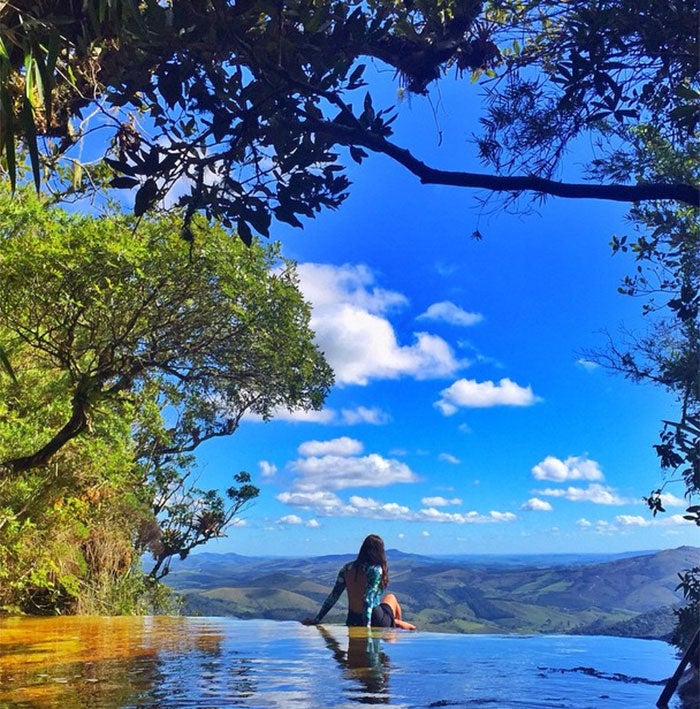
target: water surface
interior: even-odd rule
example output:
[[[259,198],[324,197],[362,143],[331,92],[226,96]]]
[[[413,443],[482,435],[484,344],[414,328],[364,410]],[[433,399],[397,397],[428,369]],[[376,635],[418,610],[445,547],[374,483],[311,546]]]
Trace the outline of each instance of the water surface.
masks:
[[[396,707],[486,707],[522,709],[580,709],[652,707],[678,662],[671,647],[662,642],[603,637],[461,635],[348,628],[337,626],[306,627],[294,622],[244,621],[227,618],[70,617],[62,618],[0,618],[0,707],[59,708],[185,707],[189,708],[248,707],[349,707],[358,704],[383,704]]]

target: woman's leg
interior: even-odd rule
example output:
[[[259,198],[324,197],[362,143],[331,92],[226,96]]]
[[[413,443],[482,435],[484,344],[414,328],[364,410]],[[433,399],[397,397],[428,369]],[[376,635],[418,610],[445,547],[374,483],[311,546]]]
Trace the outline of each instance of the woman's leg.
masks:
[[[387,593],[382,599],[381,602],[389,606],[392,610],[396,627],[407,629],[414,629],[417,627],[402,620],[402,612],[401,607],[395,595],[391,593]]]

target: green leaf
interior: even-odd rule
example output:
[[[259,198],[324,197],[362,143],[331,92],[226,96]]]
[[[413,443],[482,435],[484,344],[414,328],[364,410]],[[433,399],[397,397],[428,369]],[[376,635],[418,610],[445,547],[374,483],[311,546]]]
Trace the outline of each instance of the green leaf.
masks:
[[[41,187],[40,160],[37,139],[37,134],[34,113],[34,109],[30,101],[24,98],[21,114],[21,127],[23,132],[24,138],[30,157],[30,161],[35,187],[38,192]]]
[[[237,223],[237,231],[238,235],[243,242],[249,247],[251,246],[253,238],[252,232],[248,224],[243,219],[239,219]]]
[[[130,189],[140,184],[139,180],[133,177],[123,176],[118,176],[113,178],[110,182],[110,186],[116,189]]]
[[[154,206],[158,196],[158,190],[156,182],[153,178],[149,178],[139,189],[136,194],[134,204],[134,215],[138,217],[144,214]]]

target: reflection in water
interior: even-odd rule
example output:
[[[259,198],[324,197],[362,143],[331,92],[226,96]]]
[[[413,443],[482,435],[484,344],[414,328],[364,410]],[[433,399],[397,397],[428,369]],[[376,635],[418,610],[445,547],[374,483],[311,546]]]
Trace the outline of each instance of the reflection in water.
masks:
[[[678,666],[672,647],[660,642],[614,638],[563,636],[522,637],[441,635],[339,626],[307,627],[291,621],[243,621],[230,618],[59,618],[0,618],[0,709],[134,709],[144,707],[195,709],[357,707],[357,703],[419,708],[442,706],[492,706],[510,709],[623,709],[654,705],[660,690],[656,684],[617,681],[620,676],[662,681]]]
[[[81,707],[175,706],[180,698],[192,694],[193,685],[203,698],[215,694],[232,700],[252,696],[258,688],[251,672],[251,661],[232,650],[222,654],[223,635],[216,622],[179,618],[121,618],[66,617],[62,618],[27,618],[5,619],[0,622],[0,707]]]
[[[366,628],[358,627],[347,627],[347,651],[343,650],[338,639],[323,626],[319,625],[318,629],[337,662],[349,678],[359,681],[361,688],[360,694],[350,690],[350,698],[361,703],[374,704],[389,703],[390,699],[388,690],[389,668],[389,657],[381,650],[379,638]],[[384,631],[384,639],[388,631]]]

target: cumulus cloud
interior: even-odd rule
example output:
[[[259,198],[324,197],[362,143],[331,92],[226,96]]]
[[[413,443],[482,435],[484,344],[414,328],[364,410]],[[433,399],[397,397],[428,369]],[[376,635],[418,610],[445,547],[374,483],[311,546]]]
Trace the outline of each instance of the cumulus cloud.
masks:
[[[438,457],[440,461],[448,462],[448,463],[456,465],[460,463],[460,459],[451,454],[447,453],[441,453]]]
[[[278,407],[272,410],[270,418],[276,421],[283,421],[291,423],[300,423],[329,424],[334,423],[337,417],[337,413],[331,409],[313,410],[308,410],[296,409],[292,410],[282,407]],[[252,423],[263,423],[264,419],[260,416],[256,414],[249,413],[245,415],[245,420]]]
[[[504,522],[509,522],[513,521],[517,518],[514,513],[508,512],[490,511],[488,515],[489,521]]]
[[[633,526],[644,527],[649,526],[650,522],[649,520],[639,515],[619,515],[615,517],[615,521],[624,526]]]
[[[356,510],[360,516],[370,516],[375,519],[404,520],[411,516],[411,511],[409,507],[392,502],[388,503],[383,503],[367,497],[351,496],[349,500],[350,505]]]
[[[277,472],[277,468],[274,464],[269,462],[270,461],[262,460],[258,462],[258,466],[260,473],[263,478],[269,478],[274,476]]]
[[[626,504],[628,501],[620,497],[612,488],[594,483],[585,488],[581,488],[572,486],[565,488],[550,488],[534,491],[547,497],[563,498],[575,502],[588,502],[596,504],[609,505],[619,505]]]
[[[450,301],[442,301],[437,303],[432,304],[425,312],[418,316],[418,320],[428,320],[445,322],[453,325],[469,327],[483,321],[483,315],[466,311]]]
[[[372,519],[432,523],[477,524],[509,523],[516,519],[516,515],[511,512],[491,511],[485,514],[474,511],[464,512],[446,512],[431,506],[416,510],[395,502],[383,502],[370,497],[351,495],[346,503],[332,493],[320,493],[289,492],[278,494],[277,499],[285,504],[313,510],[315,514],[322,516],[363,518]]]
[[[304,521],[300,517],[296,515],[291,514],[281,517],[278,521],[279,523],[289,525],[300,525]]]
[[[652,517],[637,515],[619,515],[615,517],[615,521],[622,526],[631,527],[646,527],[655,526],[668,527],[680,525],[688,525],[688,522],[681,513],[676,515]]]
[[[446,416],[454,415],[460,408],[486,408],[498,406],[516,406],[521,407],[530,406],[542,400],[533,393],[531,386],[523,387],[507,378],[503,378],[497,383],[490,381],[479,382],[475,380],[459,379],[440,393],[441,397],[434,405]]]
[[[604,476],[597,462],[589,459],[585,456],[570,456],[564,461],[552,456],[547,456],[544,460],[533,467],[531,472],[535,479],[557,482],[563,482],[573,480],[583,480],[596,481],[603,480]]]
[[[298,447],[298,451],[301,455],[308,456],[322,456],[326,455],[339,456],[351,456],[356,455],[362,452],[363,446],[361,442],[346,436],[341,437],[326,441],[318,441],[314,440],[303,443]]]
[[[321,526],[319,522],[314,518],[312,518],[305,523],[305,526],[309,528],[318,528]]]
[[[458,498],[447,499],[447,498],[440,496],[436,496],[434,497],[426,497],[421,499],[421,504],[427,507],[440,507],[456,505],[462,505],[462,499]]]
[[[339,267],[328,265],[307,263],[298,265],[301,290],[313,306],[311,325],[316,334],[316,341],[335,373],[337,384],[365,385],[372,379],[391,379],[407,376],[423,379],[447,376],[455,373],[461,366],[452,349],[443,339],[425,332],[414,333],[414,342],[406,345],[399,343],[393,327],[387,317],[391,311],[408,303],[404,295],[376,287],[373,274],[366,266],[346,265]]]
[[[319,515],[326,516],[343,516],[342,512],[345,506],[338,496],[331,492],[320,490],[307,492],[283,492],[277,495],[277,500],[285,504],[304,509],[310,509],[316,511]]]
[[[375,275],[367,265],[346,264],[341,266],[313,263],[302,263],[296,268],[300,278],[300,287],[306,299],[310,301],[318,308],[331,307],[338,303],[350,303],[371,313],[385,313],[406,305],[409,301],[403,294],[378,287],[375,283]]]
[[[433,508],[435,507],[429,507],[418,510],[415,514],[418,521],[425,521],[441,523],[472,524],[494,523],[501,522],[510,522],[516,520],[516,515],[510,512],[491,511],[486,514],[482,514],[475,511],[470,511],[465,513],[455,512],[447,512]]]
[[[685,508],[688,504],[687,500],[680,498],[673,494],[668,492],[662,492],[660,495],[663,507],[681,507]]]
[[[388,423],[390,419],[389,415],[378,407],[369,407],[359,406],[353,409],[347,408],[342,409],[340,413],[340,419],[343,424],[348,425],[364,424],[381,425]]]
[[[581,519],[577,520],[576,525],[583,528],[588,528],[592,526],[592,524],[588,519],[584,518],[579,518]]]
[[[552,511],[552,505],[548,501],[535,497],[531,498],[521,505],[521,509],[531,511]]]
[[[335,455],[313,456],[293,461],[289,467],[298,476],[293,485],[296,491],[336,490],[357,487],[384,487],[391,484],[416,482],[420,479],[406,464],[394,459],[387,459],[375,453],[360,457],[347,457]]]
[[[277,421],[282,421],[290,423],[309,423],[321,425],[356,425],[360,424],[383,425],[390,421],[390,416],[378,407],[371,407],[359,406],[355,408],[344,408],[339,411],[332,408],[325,408],[319,411],[313,410],[306,411],[301,409],[291,410],[281,407],[274,408],[271,413],[270,419]],[[256,414],[246,414],[245,420],[252,423],[263,423],[264,419]]]

